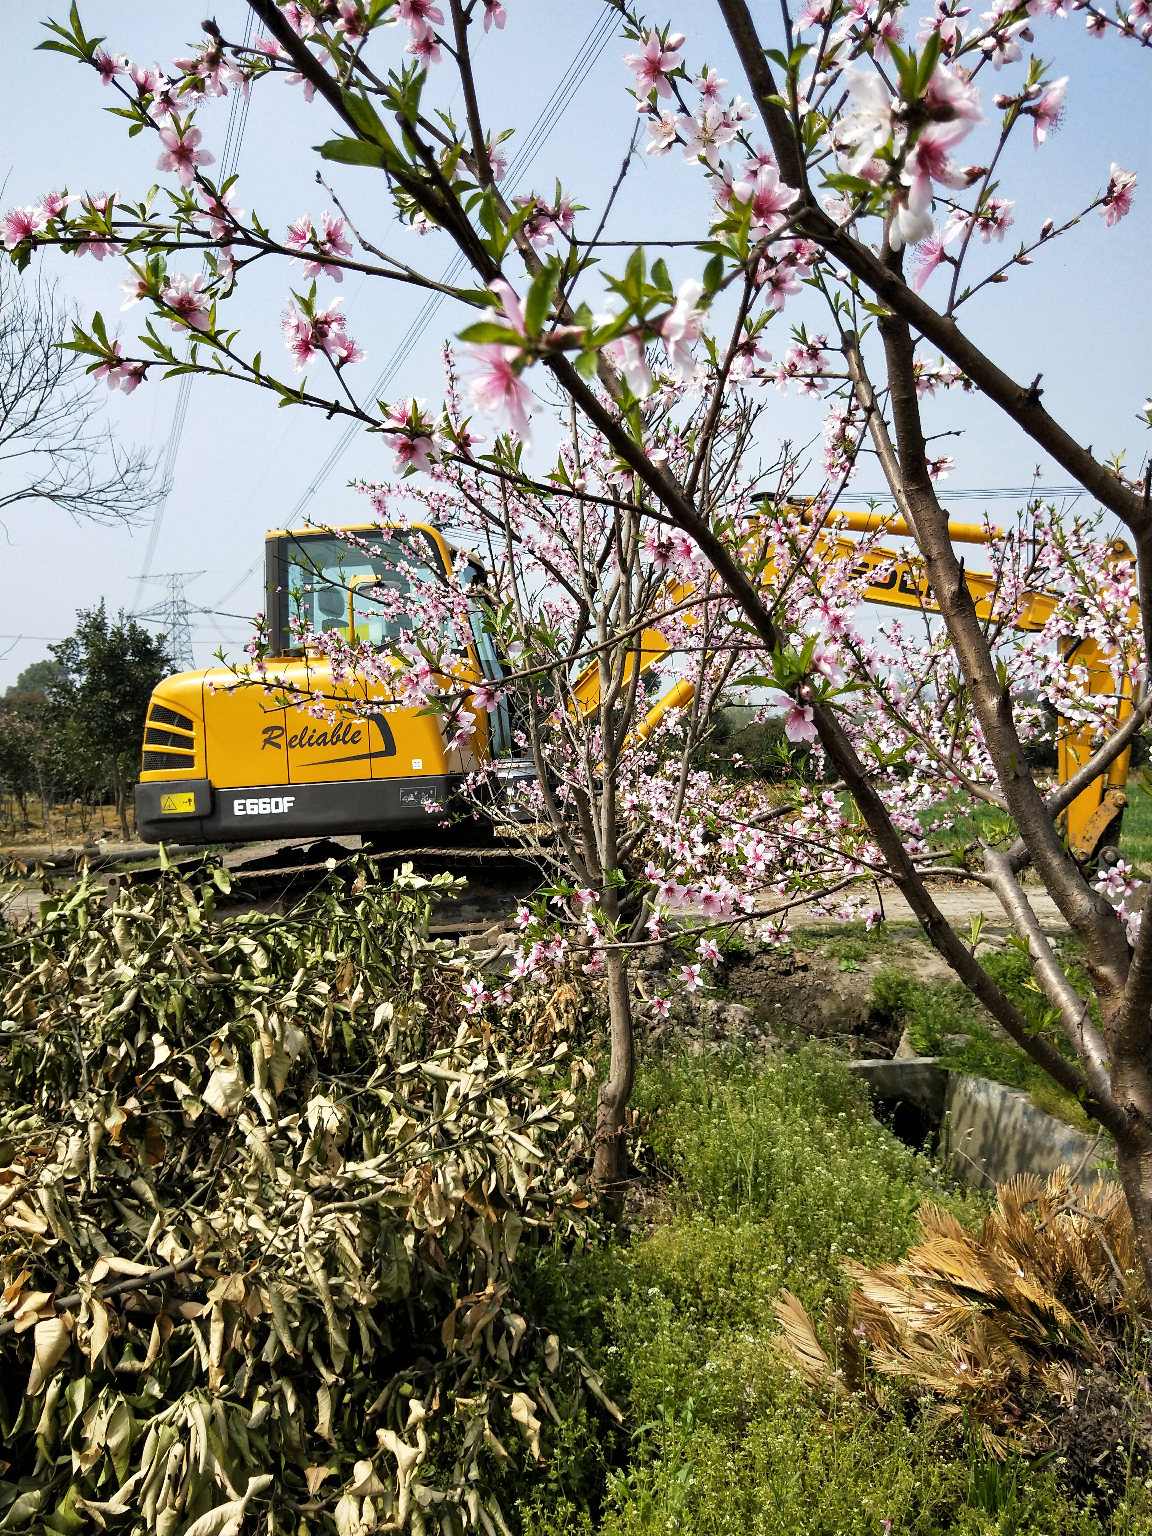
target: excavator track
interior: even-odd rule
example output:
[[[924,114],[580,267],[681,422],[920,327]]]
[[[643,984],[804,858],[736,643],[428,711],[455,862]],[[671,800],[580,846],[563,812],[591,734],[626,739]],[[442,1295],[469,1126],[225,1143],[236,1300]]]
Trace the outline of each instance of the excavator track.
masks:
[[[218,915],[235,915],[245,910],[286,913],[331,875],[353,877],[353,860],[366,854],[385,878],[405,864],[411,864],[414,873],[428,877],[445,872],[466,879],[467,885],[461,896],[442,900],[434,910],[429,936],[448,938],[483,932],[511,917],[518,905],[550,881],[552,861],[546,853],[489,842],[481,845],[412,843],[382,848],[355,849],[330,838],[316,838],[280,845],[231,850],[221,860],[234,879],[232,891],[216,905]],[[158,868],[112,874],[107,882],[111,900],[126,879],[137,885],[158,879]],[[170,867],[189,874],[200,866],[201,856],[173,860]]]

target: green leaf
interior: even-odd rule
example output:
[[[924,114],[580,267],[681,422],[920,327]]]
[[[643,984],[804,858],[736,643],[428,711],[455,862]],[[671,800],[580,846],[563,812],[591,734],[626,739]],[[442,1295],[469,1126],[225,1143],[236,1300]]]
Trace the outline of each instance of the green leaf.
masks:
[[[359,140],[341,137],[313,147],[325,160],[350,165],[362,165],[382,169],[385,163],[384,151],[378,146]]]
[[[715,293],[723,280],[724,272],[724,258],[718,254],[709,261],[704,269],[703,278],[705,289],[710,293]]]
[[[939,31],[934,31],[926,42],[920,60],[917,82],[917,97],[923,96],[926,91],[939,59],[941,48],[941,37]]]
[[[518,332],[494,322],[482,321],[474,324],[459,333],[461,340],[476,344],[496,344],[522,346],[524,339]]]
[[[643,247],[637,247],[632,253],[628,261],[625,274],[625,287],[629,297],[636,303],[640,302],[645,279],[646,259]]]
[[[558,267],[548,266],[539,273],[532,282],[525,304],[525,324],[528,335],[533,337],[539,334],[549,313],[560,275]]]
[[[367,98],[356,92],[345,90],[342,94],[344,106],[358,128],[376,144],[394,150],[394,144],[385,126]]]

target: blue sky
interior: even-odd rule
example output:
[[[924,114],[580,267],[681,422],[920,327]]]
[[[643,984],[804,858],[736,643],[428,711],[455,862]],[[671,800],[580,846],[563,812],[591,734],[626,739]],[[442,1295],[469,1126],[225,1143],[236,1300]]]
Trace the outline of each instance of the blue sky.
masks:
[[[1096,215],[961,313],[971,334],[1007,370],[1026,382],[1043,372],[1046,406],[1081,441],[1140,463],[1147,433],[1134,418],[1150,388],[1150,53],[1114,39],[1091,41],[1075,14],[1066,22],[1039,22],[1035,50],[1070,78],[1066,119],[1038,153],[1023,132],[1005,157],[1000,194],[1016,200],[1011,241],[1071,215],[1105,185],[1114,160],[1140,176],[1134,212],[1110,231]],[[219,380],[195,380],[152,569],[201,573],[187,584],[192,602],[245,615],[261,603],[258,571],[225,602],[220,599],[259,558],[265,530],[284,521],[342,433],[339,424],[302,410],[277,410],[269,396]],[[128,139],[97,77],[61,55],[34,52],[44,18],[66,14],[65,1],[1,0],[0,117],[5,207],[34,201],[51,187],[141,195],[158,179],[152,135]],[[26,502],[8,516],[1,591],[0,687],[72,628],[75,610],[104,598],[113,610],[133,604],[149,532],[76,525],[53,508]],[[478,38],[477,65],[482,111],[494,128],[528,129],[601,13],[594,0],[507,0],[508,28]],[[622,41],[612,38],[516,190],[551,194],[555,179],[589,210],[577,228],[587,234],[618,171],[636,123]],[[276,79],[255,90],[239,159],[238,202],[274,228],[327,205],[310,147],[330,135],[329,110]],[[946,446],[958,465],[943,489],[1027,484],[1038,461],[1049,484],[1068,479],[982,399],[965,397],[928,406],[930,428],[963,431]],[[134,60],[166,64],[199,39],[201,17],[212,13],[230,39],[242,36],[247,10],[240,0],[81,4],[85,27]],[[704,229],[709,201],[703,178],[676,151],[661,160],[637,157],[606,233],[616,239],[684,239]],[[361,370],[365,387],[377,376],[422,301],[414,291],[350,277],[341,286],[350,330],[369,355]],[[437,275],[452,256],[445,237],[396,230],[371,172],[331,166],[326,173],[366,233],[412,264]],[[295,271],[269,265],[246,281],[228,312],[250,350],[286,360],[278,324]],[[131,341],[141,309],[120,315],[122,266],[47,254],[41,263],[88,318],[97,308]],[[358,521],[367,505],[346,483],[352,476],[387,477],[391,457],[376,438],[358,437],[308,509],[318,522]],[[125,441],[165,449],[178,385],[156,379],[127,398],[109,397],[109,418]],[[736,87],[743,81],[715,8],[695,0],[651,13],[687,33],[686,62],[713,65]],[[440,393],[439,346],[463,320],[446,304],[388,390],[391,399]],[[820,407],[770,389],[760,435],[767,455],[783,437],[804,443],[819,435]],[[196,620],[196,659],[203,666],[223,639],[235,654],[246,635],[242,620],[205,615]],[[230,102],[216,100],[197,117],[208,149],[221,154]],[[796,301],[773,325],[769,345],[778,358],[787,350],[787,325],[816,315]],[[446,66],[429,85],[437,104],[459,107]],[[671,252],[674,279],[699,270],[695,252]],[[980,75],[985,100],[1019,75]],[[776,8],[758,4],[754,10],[773,44]],[[964,158],[980,159],[990,127],[967,141]],[[924,296],[941,302],[945,278],[937,273]],[[976,519],[982,507],[965,500],[956,515]],[[880,486],[867,465],[858,487]]]

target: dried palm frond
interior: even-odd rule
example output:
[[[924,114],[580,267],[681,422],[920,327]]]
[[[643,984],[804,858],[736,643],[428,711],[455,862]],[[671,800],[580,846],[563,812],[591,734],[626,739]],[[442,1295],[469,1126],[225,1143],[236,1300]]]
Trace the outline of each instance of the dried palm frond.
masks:
[[[783,1329],[775,1348],[811,1387],[836,1394],[859,1388],[880,1406],[890,1406],[892,1390],[928,1396],[938,1416],[967,1422],[986,1448],[1002,1455],[1009,1445],[1051,1443],[1052,1430],[1043,1405],[1085,1408],[1086,1371],[1098,1396],[1108,1381],[1120,1382],[1134,1325],[1147,1318],[1149,1305],[1122,1190],[1107,1180],[1085,1189],[1074,1183],[1067,1169],[1058,1169],[1047,1181],[1025,1174],[1003,1183],[978,1235],[966,1231],[954,1217],[927,1202],[920,1211],[920,1241],[899,1264],[844,1266],[855,1285],[846,1302],[829,1308],[829,1352],[822,1347],[813,1324],[797,1299],[785,1291],[776,1305]]]

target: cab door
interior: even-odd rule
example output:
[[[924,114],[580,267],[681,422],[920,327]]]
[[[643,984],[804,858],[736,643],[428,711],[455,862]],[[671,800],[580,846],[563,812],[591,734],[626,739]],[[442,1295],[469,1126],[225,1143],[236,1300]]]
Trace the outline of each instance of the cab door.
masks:
[[[242,685],[227,692],[227,684],[233,680],[231,674],[223,673],[216,688],[205,687],[203,700],[207,775],[216,789],[282,785],[288,783],[288,762],[285,709],[275,707],[275,699],[259,687]]]
[[[323,694],[327,713],[335,714],[335,721],[309,714],[307,710],[289,706],[285,712],[285,734],[289,777],[293,784],[370,780],[378,730],[356,711],[356,703],[366,699],[366,685],[362,679],[350,679],[333,688],[328,661],[313,657],[290,663],[285,670],[294,685],[309,695]]]

